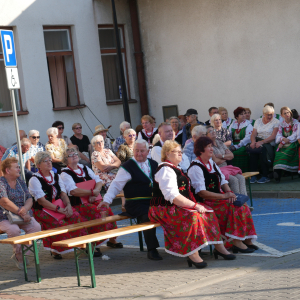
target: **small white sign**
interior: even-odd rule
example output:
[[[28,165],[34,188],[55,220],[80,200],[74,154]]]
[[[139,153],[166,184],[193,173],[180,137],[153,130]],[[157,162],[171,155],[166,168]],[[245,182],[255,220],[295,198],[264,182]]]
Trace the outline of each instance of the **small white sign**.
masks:
[[[16,68],[6,68],[6,73],[8,85],[8,89],[20,89],[20,85],[18,73],[18,69]]]

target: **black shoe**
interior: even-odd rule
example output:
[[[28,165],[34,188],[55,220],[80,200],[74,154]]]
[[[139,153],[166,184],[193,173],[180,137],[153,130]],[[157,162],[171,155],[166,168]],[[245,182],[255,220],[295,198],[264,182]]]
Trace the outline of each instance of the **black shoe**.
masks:
[[[197,263],[193,261],[188,257],[187,260],[188,266],[191,267],[192,267],[193,264],[196,268],[197,268],[201,269],[207,267],[207,263],[203,261],[199,263]]]
[[[224,258],[226,260],[235,260],[236,258],[236,256],[232,254],[223,254],[218,251],[219,250],[214,249],[213,253],[216,260],[217,258],[218,260],[218,256],[220,256]]]
[[[58,254],[50,251],[51,257],[52,255],[54,259],[58,259],[58,260],[62,259],[62,258],[61,254]]]
[[[93,257],[102,257],[103,255],[99,248],[96,248],[94,252]],[[88,251],[86,250],[87,255],[88,253]]]
[[[247,249],[242,249],[236,246],[233,246],[232,249],[233,253],[239,253],[237,252],[246,253],[253,253],[255,250],[248,247]]]
[[[152,249],[154,250],[149,250],[147,254],[148,259],[153,260],[161,260],[163,259],[159,254],[157,250],[158,249]]]
[[[273,174],[273,176],[277,183],[278,182],[279,183],[281,179],[281,176],[277,173],[279,172],[274,171]]]
[[[123,244],[121,242],[117,243],[113,243],[109,241],[108,240],[107,245],[108,247],[115,248],[123,248]]]
[[[259,247],[255,245],[251,244],[253,245],[249,245],[244,242],[243,242],[248,248],[256,250],[259,250]]]

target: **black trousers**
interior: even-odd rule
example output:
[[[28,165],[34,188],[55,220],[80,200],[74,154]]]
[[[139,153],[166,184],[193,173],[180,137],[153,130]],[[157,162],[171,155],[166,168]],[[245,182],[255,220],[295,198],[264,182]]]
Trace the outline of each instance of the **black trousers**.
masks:
[[[261,153],[250,153],[250,157],[249,161],[250,167],[249,166],[250,172],[253,172],[261,170],[261,175],[264,177],[268,177],[269,169],[269,163],[267,159],[267,149],[264,147],[262,147],[262,149]],[[258,160],[260,160],[260,169],[258,165],[258,164]]]
[[[144,239],[147,246],[147,249],[148,251],[153,250],[159,247],[159,243],[156,236],[156,228],[154,228],[144,231],[143,230]],[[148,214],[145,214],[138,217],[137,218],[138,223],[150,222],[149,221]]]

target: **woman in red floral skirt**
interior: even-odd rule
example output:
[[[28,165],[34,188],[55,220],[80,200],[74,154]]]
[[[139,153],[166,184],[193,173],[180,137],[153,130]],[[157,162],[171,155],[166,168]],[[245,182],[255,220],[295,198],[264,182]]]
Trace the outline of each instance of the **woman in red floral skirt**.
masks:
[[[212,140],[207,137],[201,137],[195,142],[194,151],[197,157],[191,164],[188,170],[188,175],[191,181],[192,186],[199,201],[203,199],[203,203],[212,207],[218,219],[221,232],[223,238],[229,241],[232,241],[234,253],[250,253],[258,249],[258,246],[252,244],[252,239],[257,239],[257,237],[253,221],[249,207],[245,204],[239,208],[232,203],[236,200],[236,195],[231,191],[225,178],[216,164],[212,160],[213,151]]]
[[[149,215],[150,222],[158,222],[163,226],[165,241],[165,251],[170,254],[181,257],[187,257],[188,264],[191,268],[192,264],[197,268],[203,268],[208,265],[203,261],[199,255],[198,251],[208,245],[214,244],[215,248],[214,252],[216,259],[220,254],[224,259],[231,260],[235,259],[235,256],[231,254],[225,249],[221,236],[217,218],[214,213],[208,206],[202,205],[197,203],[190,189],[190,182],[188,177],[177,167],[182,159],[182,151],[180,145],[174,141],[168,140],[163,145],[161,154],[163,162],[159,166],[154,176],[153,189],[153,197],[150,204]]]
[[[45,230],[82,222],[84,221],[77,211],[71,206],[70,201],[66,193],[65,187],[59,175],[52,172],[52,160],[49,152],[38,152],[35,157],[35,165],[38,167],[39,171],[33,175],[29,182],[29,191],[34,198],[33,211],[34,217],[42,225],[42,230]],[[82,236],[87,234],[87,230],[83,229],[55,236],[44,238],[43,241],[44,248],[49,250],[55,259],[60,259],[62,258],[61,254],[67,253],[73,251],[73,248],[56,247],[52,246],[53,242]],[[64,219],[60,221],[57,220],[44,211],[43,208],[58,212],[65,215]],[[66,207],[64,208],[53,204],[52,200],[61,199]]]

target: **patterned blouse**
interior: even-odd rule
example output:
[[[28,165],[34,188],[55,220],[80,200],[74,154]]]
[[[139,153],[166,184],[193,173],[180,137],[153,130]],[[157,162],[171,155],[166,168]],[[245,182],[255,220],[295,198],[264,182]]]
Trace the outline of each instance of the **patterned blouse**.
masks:
[[[64,140],[62,139],[58,139],[59,144],[60,145],[56,146],[47,142],[45,146],[46,150],[47,151],[51,153],[54,157],[55,158],[61,160],[63,159],[63,155],[65,151],[67,148],[67,146]]]
[[[228,141],[233,141],[232,138],[231,132],[226,128],[222,127],[220,130],[216,130],[216,139],[217,139],[222,142],[224,143]]]
[[[4,198],[3,197],[7,198],[14,203],[17,207],[21,208],[24,204],[24,203],[27,199],[32,198],[24,181],[19,178],[17,180],[16,187],[15,189],[11,188],[7,181],[5,177],[0,177],[0,198]],[[8,220],[7,216],[4,214],[2,209],[0,207],[0,222],[4,220]],[[32,218],[32,212],[33,211],[29,210],[29,213]],[[24,196],[25,193],[25,198]]]

